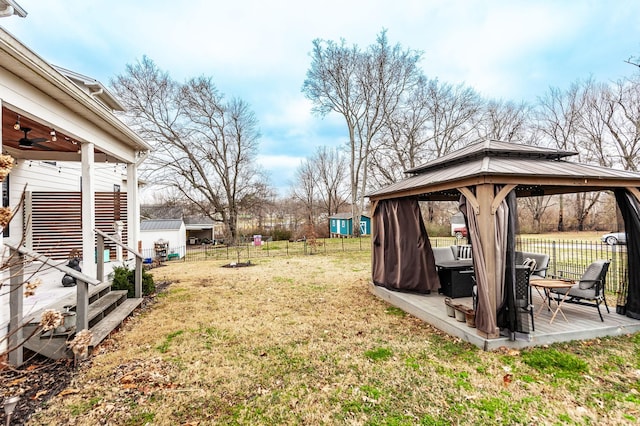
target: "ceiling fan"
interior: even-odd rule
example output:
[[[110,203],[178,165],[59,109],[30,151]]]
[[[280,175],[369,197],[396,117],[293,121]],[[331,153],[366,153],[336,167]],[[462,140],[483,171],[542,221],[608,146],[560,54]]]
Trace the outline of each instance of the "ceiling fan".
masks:
[[[18,142],[20,148],[26,149],[30,149],[36,146],[47,149],[49,148],[39,145],[41,142],[45,142],[49,141],[45,138],[28,138],[28,133],[33,129],[26,127],[21,127],[21,129],[24,133],[24,137],[21,138]]]

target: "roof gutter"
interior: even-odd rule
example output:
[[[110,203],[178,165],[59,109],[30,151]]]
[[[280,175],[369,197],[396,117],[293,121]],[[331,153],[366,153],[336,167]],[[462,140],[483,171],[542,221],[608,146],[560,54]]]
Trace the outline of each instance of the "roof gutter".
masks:
[[[27,16],[27,12],[25,10],[12,0],[5,0],[0,2],[0,4],[4,4],[4,8],[0,10],[0,17],[9,17],[15,15],[23,18]]]

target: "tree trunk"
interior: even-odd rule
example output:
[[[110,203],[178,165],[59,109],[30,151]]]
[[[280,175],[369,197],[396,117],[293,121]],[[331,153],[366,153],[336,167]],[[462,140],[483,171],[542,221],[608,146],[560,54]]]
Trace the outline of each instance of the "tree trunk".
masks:
[[[563,232],[564,230],[563,207],[564,209],[563,200],[563,195],[559,195],[559,212],[557,230],[559,232]]]

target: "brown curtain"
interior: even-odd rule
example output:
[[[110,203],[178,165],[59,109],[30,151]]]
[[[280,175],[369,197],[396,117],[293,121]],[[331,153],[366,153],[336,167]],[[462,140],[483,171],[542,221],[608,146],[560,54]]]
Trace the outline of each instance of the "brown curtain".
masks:
[[[490,307],[489,298],[489,282],[484,255],[483,245],[480,236],[477,219],[473,208],[467,201],[463,194],[460,200],[460,209],[465,215],[468,225],[470,240],[473,247],[473,260],[477,289],[478,302],[476,316],[476,325],[477,329],[488,334],[493,334],[497,328],[497,311]],[[505,286],[510,277],[504,272],[508,269],[512,273],[511,268],[507,268],[507,264],[512,264],[515,259],[509,259],[507,255],[510,242],[509,236],[512,231],[514,210],[512,213],[507,200],[512,199],[515,203],[515,195],[512,191],[496,210],[495,219],[495,250],[496,268],[495,287],[496,302],[499,307],[505,299]],[[499,193],[500,187],[495,187],[495,193]],[[476,193],[475,188],[471,188],[472,192]]]
[[[480,239],[479,229],[476,215],[472,206],[466,201],[466,197],[462,195],[460,201],[460,209],[466,217],[466,221],[468,225],[468,233],[471,244],[473,247],[472,253],[477,294],[477,308],[475,321],[477,329],[488,334],[493,334],[496,329],[496,314],[489,307],[488,275],[485,261],[482,241]]]
[[[389,289],[425,293],[439,289],[440,285],[436,270],[434,256],[422,218],[417,198],[412,197],[378,201],[372,219],[373,228],[372,239],[372,279],[375,284]]]

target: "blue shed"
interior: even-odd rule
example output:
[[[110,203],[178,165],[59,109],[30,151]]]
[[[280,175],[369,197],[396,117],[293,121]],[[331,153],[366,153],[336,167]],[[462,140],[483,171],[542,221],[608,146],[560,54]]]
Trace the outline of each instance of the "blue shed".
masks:
[[[352,235],[353,225],[353,217],[351,213],[338,213],[329,217],[330,221],[330,233],[331,237],[343,237]],[[360,235],[371,235],[371,220],[369,216],[365,215],[360,215]]]

